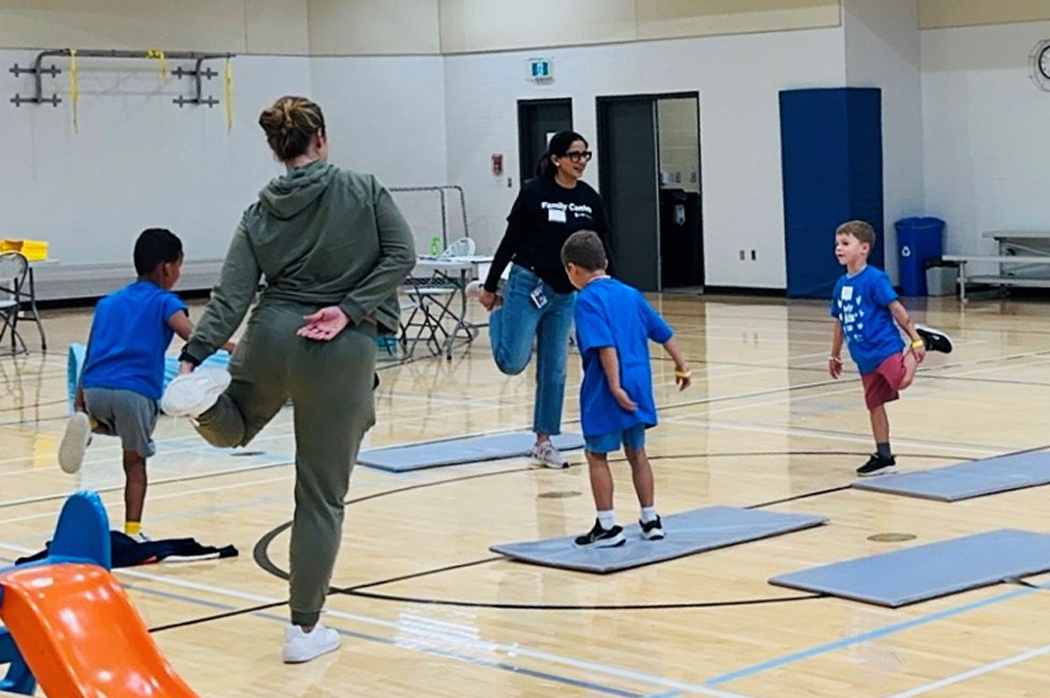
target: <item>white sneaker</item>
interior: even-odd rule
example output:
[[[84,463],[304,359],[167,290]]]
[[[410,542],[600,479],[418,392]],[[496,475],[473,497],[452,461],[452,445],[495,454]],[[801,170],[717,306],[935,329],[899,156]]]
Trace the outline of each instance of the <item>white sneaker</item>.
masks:
[[[304,632],[299,625],[290,625],[285,632],[285,639],[282,651],[282,658],[285,663],[301,663],[309,661],[339,648],[341,641],[339,633],[319,623],[308,633]]]
[[[63,471],[70,474],[77,473],[81,468],[87,447],[91,440],[91,425],[89,416],[83,412],[75,412],[68,420],[58,453],[58,462]]]
[[[550,441],[546,441],[534,446],[529,454],[534,463],[550,468],[559,469],[568,468],[568,463],[566,459]]]
[[[468,299],[475,300],[480,297],[481,292],[483,289],[483,282],[480,280],[475,280],[470,282],[469,282],[465,288],[465,294]]]
[[[146,534],[140,530],[139,532],[133,535],[129,536],[134,542],[139,544],[152,542],[152,539]]]
[[[208,368],[200,368],[189,374],[180,375],[173,379],[164,392],[161,402],[161,408],[167,414],[178,417],[185,416],[196,418],[212,407],[231,382],[231,375],[227,370]]]

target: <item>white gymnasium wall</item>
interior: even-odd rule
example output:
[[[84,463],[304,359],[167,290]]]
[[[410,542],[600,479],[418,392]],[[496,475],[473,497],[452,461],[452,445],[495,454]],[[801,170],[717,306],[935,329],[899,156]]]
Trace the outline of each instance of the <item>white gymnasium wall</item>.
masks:
[[[918,8],[916,0],[843,0],[843,11],[847,84],[852,87],[879,87],[882,91],[883,174],[886,267],[892,278],[897,279],[898,260],[894,222],[908,216],[922,215],[924,205],[921,58],[921,37],[918,25]]]
[[[1050,230],[1050,212],[1045,197],[1050,188],[1050,93],[1039,90],[1030,78],[1028,56],[1038,41],[1050,37],[1050,22],[1028,23],[922,31],[925,209],[948,221],[946,250],[950,253],[994,253],[994,242],[981,237],[982,231],[1018,229]]]
[[[80,60],[79,134],[74,132],[68,90],[68,73],[44,80],[47,93],[56,92],[65,100],[60,106],[26,105],[17,108],[7,101],[15,92],[28,93],[32,77],[5,77],[4,105],[0,105],[0,133],[5,134],[5,167],[0,170],[0,236],[47,240],[60,266],[40,270],[41,297],[66,297],[107,292],[130,273],[132,244],[143,227],[169,227],[185,241],[189,284],[196,263],[222,258],[241,211],[254,199],[259,188],[279,170],[256,123],[259,111],[281,93],[311,93],[310,61],[306,58],[241,57],[234,59],[235,126],[227,133],[222,107],[177,107],[171,99],[190,90],[188,80],[162,79],[151,61]],[[33,51],[0,51],[0,62],[7,66],[31,62]],[[222,80],[207,82],[205,93],[222,98]],[[66,58],[55,62],[66,69]]]
[[[195,50],[225,52],[278,53],[306,54],[309,48],[307,0],[110,0],[0,0],[0,47],[10,48],[65,47],[135,50],[153,48],[168,50]]]
[[[926,29],[1048,20],[1050,20],[1050,3],[1043,0],[919,0],[919,16],[921,29]]]
[[[334,164],[376,175],[387,187],[419,187],[445,184],[447,180],[445,100],[443,62],[441,56],[311,58],[314,94],[324,110],[330,138],[330,159]],[[431,237],[442,233],[440,201],[436,194],[396,194],[396,199],[416,232],[417,247],[424,252]],[[456,200],[453,215],[461,210]],[[454,232],[460,232],[463,225],[457,225]]]
[[[551,85],[537,86],[525,80],[525,61],[535,52],[513,52],[479,55],[449,56],[445,59],[446,108],[449,180],[467,188],[471,232],[484,250],[493,250],[502,235],[506,217],[518,189],[516,102],[520,99],[573,97],[575,127],[596,147],[596,96],[699,91],[704,229],[708,285],[783,289],[786,283],[778,94],[781,89],[840,86],[845,82],[842,28],[834,28],[549,50],[542,54],[553,58],[555,79]],[[513,187],[491,173],[491,153],[505,154],[505,172],[514,174]],[[757,249],[758,261],[740,262],[738,254],[739,248]],[[586,179],[597,187],[600,152],[588,170]]]
[[[440,54],[439,0],[305,0],[307,5],[310,53],[314,55],[351,55]]]
[[[448,54],[511,50],[533,47],[575,46],[621,42],[831,27],[840,25],[839,0],[531,0],[439,0],[441,51]]]

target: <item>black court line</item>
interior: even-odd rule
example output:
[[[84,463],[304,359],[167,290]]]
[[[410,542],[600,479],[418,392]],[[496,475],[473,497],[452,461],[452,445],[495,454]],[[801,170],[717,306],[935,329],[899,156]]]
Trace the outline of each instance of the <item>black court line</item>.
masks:
[[[18,406],[0,407],[0,413],[16,411],[23,411],[59,405],[63,405],[68,403],[68,399],[58,399],[42,402],[35,402],[28,405]],[[63,415],[63,417],[68,417],[68,415]]]
[[[950,376],[931,375],[924,376],[924,380],[928,379],[953,381],[1012,385],[1019,385],[1037,387],[1050,387],[1050,382],[1022,381],[1018,380],[1002,379],[974,378],[963,376]]]
[[[846,456],[867,457],[871,455],[871,451],[823,451],[799,450],[797,451],[753,451],[710,453],[702,453],[663,455],[648,455],[649,460],[674,460],[757,457],[772,456]],[[949,456],[941,454],[898,453],[896,457],[922,458],[948,460],[968,460],[957,456]],[[612,463],[618,463],[627,462],[627,458],[608,459]]]
[[[588,605],[578,604],[529,604],[467,601],[383,594],[365,591],[349,590],[341,593],[345,595],[384,601],[455,607],[534,611],[638,611],[700,609],[769,605],[827,598],[828,594],[812,594],[792,596],[705,602]]]
[[[181,621],[171,623],[154,627],[149,629],[149,633],[157,633],[175,629],[183,628],[254,613],[286,606],[290,602],[286,600],[226,611],[222,613]]]
[[[156,480],[149,483],[150,487],[178,484],[211,478],[238,475],[294,465],[294,460],[280,462],[261,465],[257,467],[248,466],[238,470],[214,473],[203,473],[174,478]],[[72,493],[62,493],[5,502],[0,502],[0,509],[5,509],[54,501],[65,501]],[[116,485],[92,490],[100,494],[124,491],[124,485]]]
[[[401,487],[347,500],[344,505],[349,506],[391,495],[448,484],[514,473],[528,472],[535,469],[530,467],[518,468],[470,475]],[[293,526],[290,520],[276,527],[262,536],[253,548],[253,558],[260,568],[274,576],[285,580],[289,580],[289,573],[272,562],[268,550],[274,539]]]
[[[489,556],[482,558],[346,587],[329,587],[328,595],[337,594],[397,602],[510,610],[610,611],[696,609],[772,604],[823,598],[822,594],[785,597],[670,603],[587,605],[513,604],[467,601],[381,594],[364,590],[411,579],[415,579],[460,569],[509,560],[502,556]],[[266,533],[254,546],[253,557],[260,568],[274,576],[287,581],[289,574],[274,563],[269,554],[269,547],[276,538],[291,527],[291,522],[286,522]],[[404,492],[481,478],[536,470],[528,467],[465,476],[388,490],[349,500],[346,506]],[[795,452],[749,452],[652,456],[651,459],[682,459],[790,455],[836,456],[843,455],[870,455],[866,453],[799,451]],[[839,487],[795,495],[784,499],[753,505],[747,508],[759,508],[850,489],[849,484]],[[935,458],[951,458],[944,456],[929,456]]]

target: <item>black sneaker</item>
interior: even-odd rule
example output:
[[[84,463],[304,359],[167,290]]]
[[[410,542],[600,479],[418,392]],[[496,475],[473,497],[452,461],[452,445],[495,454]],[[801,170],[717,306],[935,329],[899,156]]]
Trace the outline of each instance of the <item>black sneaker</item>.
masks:
[[[642,538],[650,541],[663,539],[665,535],[661,519],[658,515],[656,519],[647,523],[639,520],[639,524]]]
[[[916,331],[923,340],[927,351],[934,351],[948,354],[952,352],[953,348],[953,343],[950,337],[946,334],[938,330],[924,325],[916,324]]]
[[[861,477],[881,476],[898,472],[896,466],[894,457],[882,458],[877,454],[873,454],[867,462],[856,470],[857,475]]]
[[[618,547],[624,545],[626,541],[622,526],[614,525],[611,529],[605,530],[597,520],[590,532],[582,536],[577,537],[574,542],[575,546],[579,548],[597,548]]]

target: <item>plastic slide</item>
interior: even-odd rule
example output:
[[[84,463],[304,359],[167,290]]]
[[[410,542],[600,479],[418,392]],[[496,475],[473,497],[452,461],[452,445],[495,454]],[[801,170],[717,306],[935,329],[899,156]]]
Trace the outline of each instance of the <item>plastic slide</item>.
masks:
[[[61,563],[11,568],[0,574],[0,617],[45,694],[52,698],[198,698],[164,658],[141,618],[117,580],[104,568],[93,564]]]

